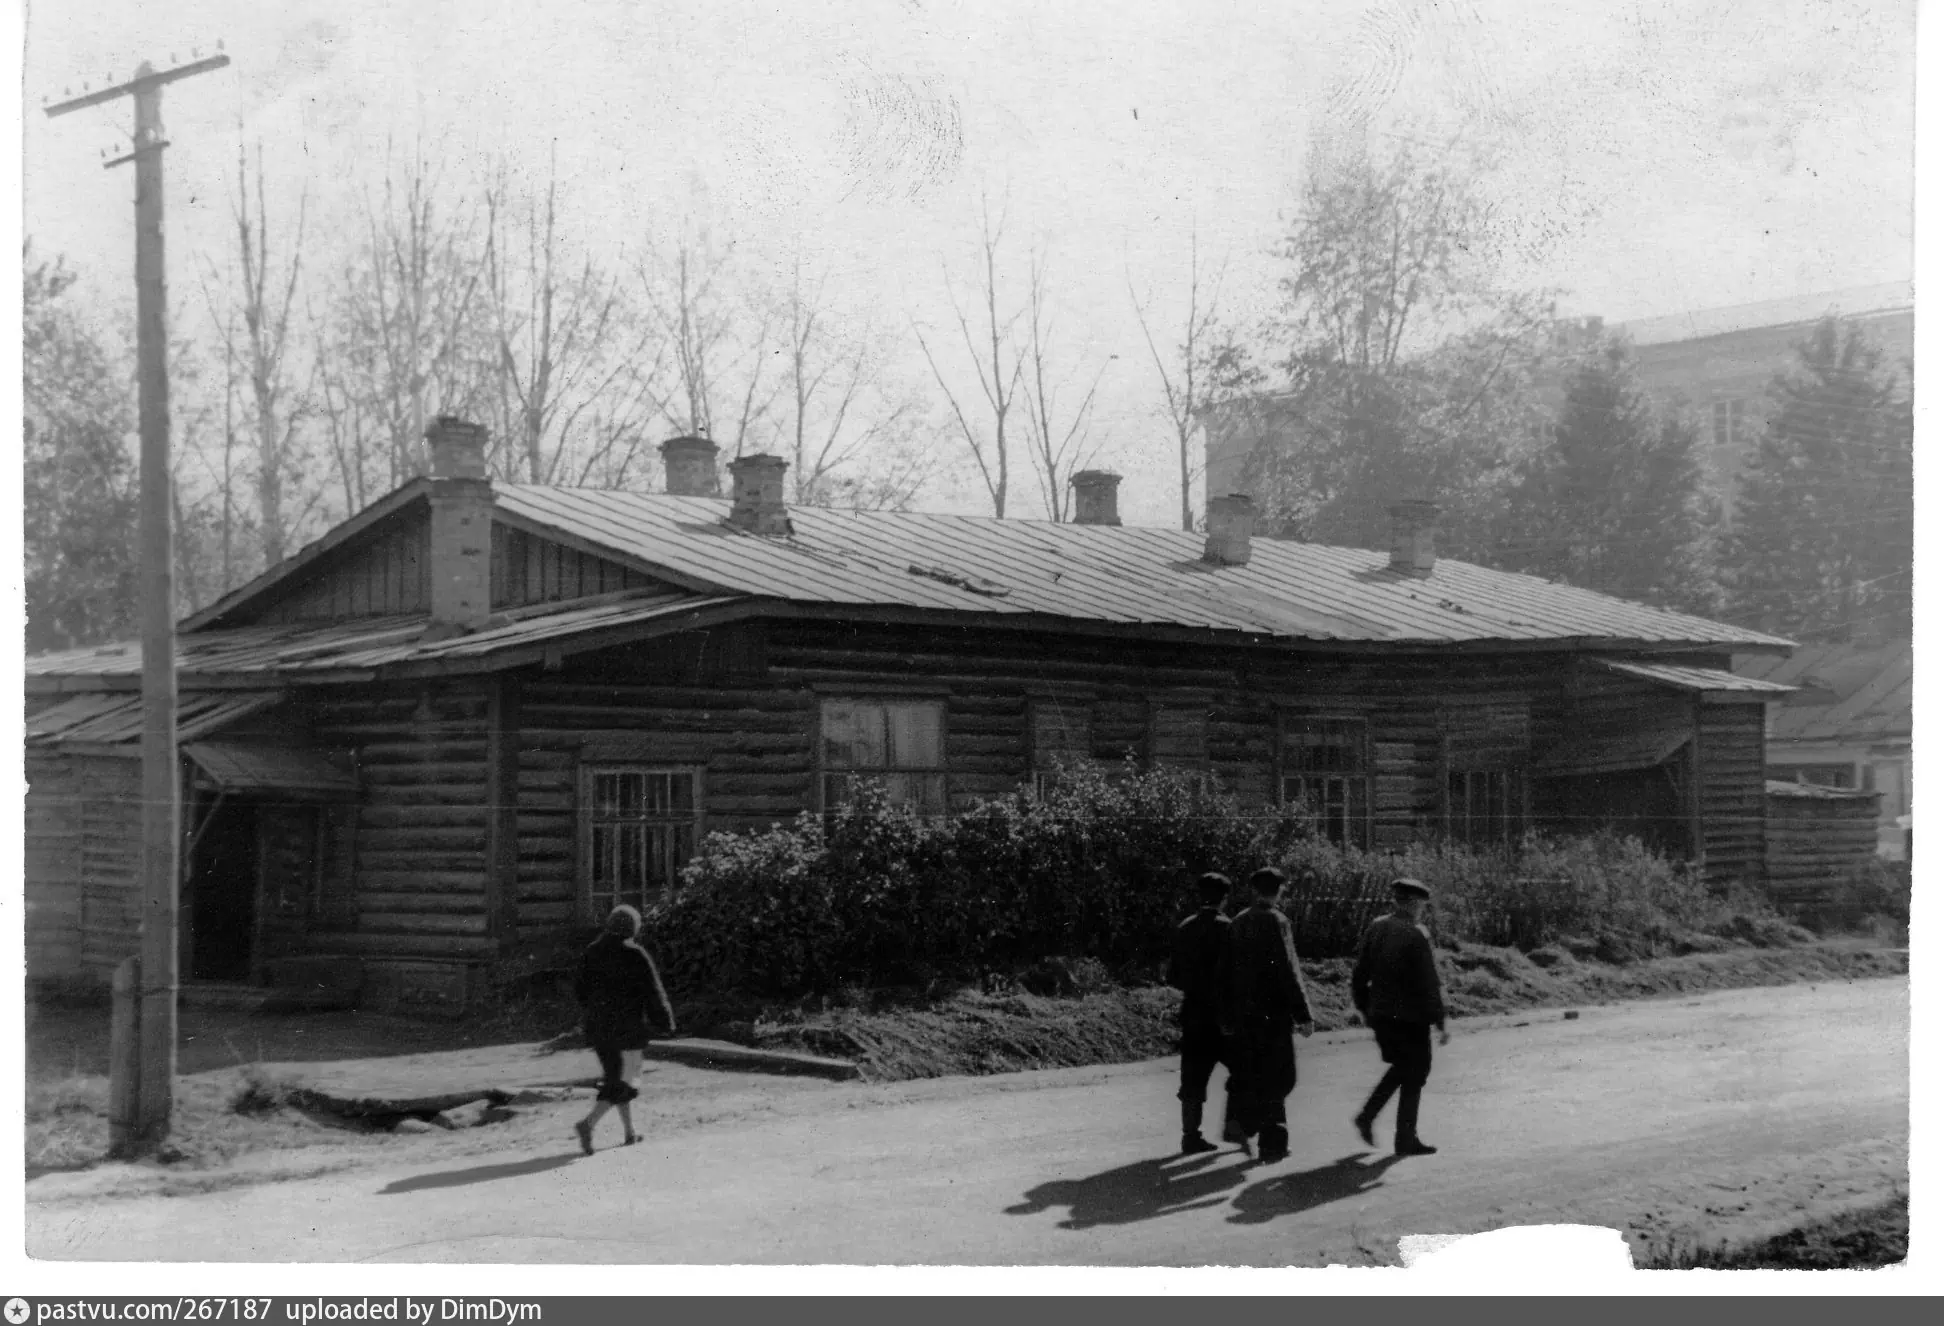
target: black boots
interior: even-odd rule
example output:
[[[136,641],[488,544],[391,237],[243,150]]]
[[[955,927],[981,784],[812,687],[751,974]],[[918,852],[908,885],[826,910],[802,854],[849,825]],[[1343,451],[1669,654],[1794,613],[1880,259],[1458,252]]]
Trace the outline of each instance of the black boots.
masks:
[[[1182,1101],[1181,1105],[1182,1127],[1182,1152],[1187,1155],[1216,1151],[1218,1147],[1203,1138],[1200,1131],[1204,1104],[1200,1101]]]

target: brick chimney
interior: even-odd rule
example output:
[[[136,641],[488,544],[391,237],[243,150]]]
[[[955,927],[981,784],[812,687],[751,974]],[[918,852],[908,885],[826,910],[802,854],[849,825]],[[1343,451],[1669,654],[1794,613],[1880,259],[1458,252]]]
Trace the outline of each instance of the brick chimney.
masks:
[[[1087,470],[1072,474],[1070,481],[1075,493],[1074,524],[1119,526],[1121,522],[1117,507],[1117,489],[1122,477],[1112,472],[1098,470]]]
[[[1252,499],[1248,495],[1232,494],[1208,499],[1206,516],[1207,536],[1203,557],[1204,561],[1218,565],[1245,565],[1250,559],[1255,509]]]
[[[682,436],[665,441],[659,448],[665,464],[666,490],[670,495],[715,497],[720,495],[720,485],[716,459],[719,449],[709,439],[697,436]]]
[[[1431,501],[1413,499],[1398,502],[1389,508],[1392,524],[1390,569],[1408,574],[1429,574],[1436,565],[1435,534],[1441,509]]]
[[[793,531],[783,497],[784,475],[789,463],[778,456],[761,454],[741,457],[730,463],[733,499],[729,522],[736,527],[760,535],[791,535]]]
[[[429,558],[432,626],[467,632],[487,625],[491,609],[490,569],[492,486],[487,476],[485,455],[488,429],[454,416],[441,415],[426,432],[431,465]]]

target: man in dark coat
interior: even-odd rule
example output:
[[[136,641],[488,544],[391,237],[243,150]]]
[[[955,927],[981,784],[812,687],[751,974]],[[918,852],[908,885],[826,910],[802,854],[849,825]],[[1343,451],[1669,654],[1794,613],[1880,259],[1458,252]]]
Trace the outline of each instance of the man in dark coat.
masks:
[[[1288,920],[1279,907],[1286,880],[1280,871],[1265,867],[1251,874],[1252,905],[1230,923],[1230,941],[1220,981],[1224,998],[1223,1018],[1230,1054],[1230,1122],[1224,1137],[1245,1144],[1252,1137],[1259,1137],[1259,1159],[1268,1164],[1288,1155],[1286,1100],[1296,1085],[1297,1073],[1293,1032],[1308,1037],[1314,1028]]]
[[[1436,1027],[1440,1044],[1449,1044],[1440,984],[1429,937],[1420,920],[1430,901],[1430,888],[1413,878],[1393,881],[1394,911],[1374,922],[1366,931],[1352,975],[1352,999],[1365,1023],[1373,1029],[1380,1051],[1389,1068],[1353,1122],[1365,1144],[1375,1146],[1373,1129],[1377,1116],[1395,1092],[1398,1096],[1394,1152],[1399,1156],[1431,1155],[1437,1149],[1422,1142],[1417,1132],[1420,1097],[1430,1071],[1432,1059],[1431,1032]]]
[[[1229,939],[1230,922],[1221,909],[1233,886],[1227,876],[1212,872],[1200,876],[1197,886],[1201,907],[1177,927],[1168,974],[1169,983],[1183,994],[1180,1015],[1181,1037],[1181,1084],[1177,1095],[1181,1105],[1182,1151],[1191,1154],[1217,1150],[1200,1132],[1208,1083],[1216,1065],[1227,1061],[1220,1022],[1220,1000],[1217,981]]]
[[[629,1106],[639,1093],[633,1085],[648,1038],[648,1019],[651,1006],[658,1005],[668,1030],[675,1031],[675,1015],[651,956],[636,941],[642,920],[636,909],[623,905],[611,911],[601,935],[582,953],[574,990],[583,1010],[585,1036],[600,1062],[602,1077],[592,1111],[574,1127],[584,1153],[593,1154],[593,1128],[610,1108],[618,1109],[624,1128],[624,1145],[638,1142]]]

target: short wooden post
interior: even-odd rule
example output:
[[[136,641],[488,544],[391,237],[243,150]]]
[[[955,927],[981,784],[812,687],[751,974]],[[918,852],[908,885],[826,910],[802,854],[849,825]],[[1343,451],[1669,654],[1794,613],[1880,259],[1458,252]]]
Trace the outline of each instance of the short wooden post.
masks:
[[[141,1053],[140,1020],[140,957],[128,957],[117,966],[113,975],[110,1041],[110,1086],[109,1101],[110,1155],[118,1157],[130,1155],[140,1142],[140,1075]]]

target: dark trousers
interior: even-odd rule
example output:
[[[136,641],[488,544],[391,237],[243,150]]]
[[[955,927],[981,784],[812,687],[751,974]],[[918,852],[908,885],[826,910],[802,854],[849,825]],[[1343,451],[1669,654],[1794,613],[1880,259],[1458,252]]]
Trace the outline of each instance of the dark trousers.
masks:
[[[1394,1094],[1398,1095],[1395,1139],[1399,1146],[1417,1140],[1417,1125],[1422,1089],[1428,1079],[1432,1062],[1431,1029],[1429,1024],[1380,1017],[1370,1020],[1382,1055],[1389,1068],[1364,1106],[1360,1117],[1367,1122],[1372,1122]]]
[[[1258,1137],[1263,1154],[1273,1156],[1286,1153],[1288,1145],[1286,1099],[1295,1088],[1297,1076],[1293,1028],[1277,1021],[1265,1021],[1241,1029],[1230,1040],[1229,1112],[1233,1132],[1241,1138]]]
[[[1200,1131],[1208,1084],[1217,1064],[1229,1064],[1231,1068],[1230,1100],[1233,1101],[1233,1069],[1224,1040],[1217,1027],[1184,1027],[1181,1042],[1181,1083],[1178,1093],[1182,1108],[1183,1136],[1197,1135]]]

